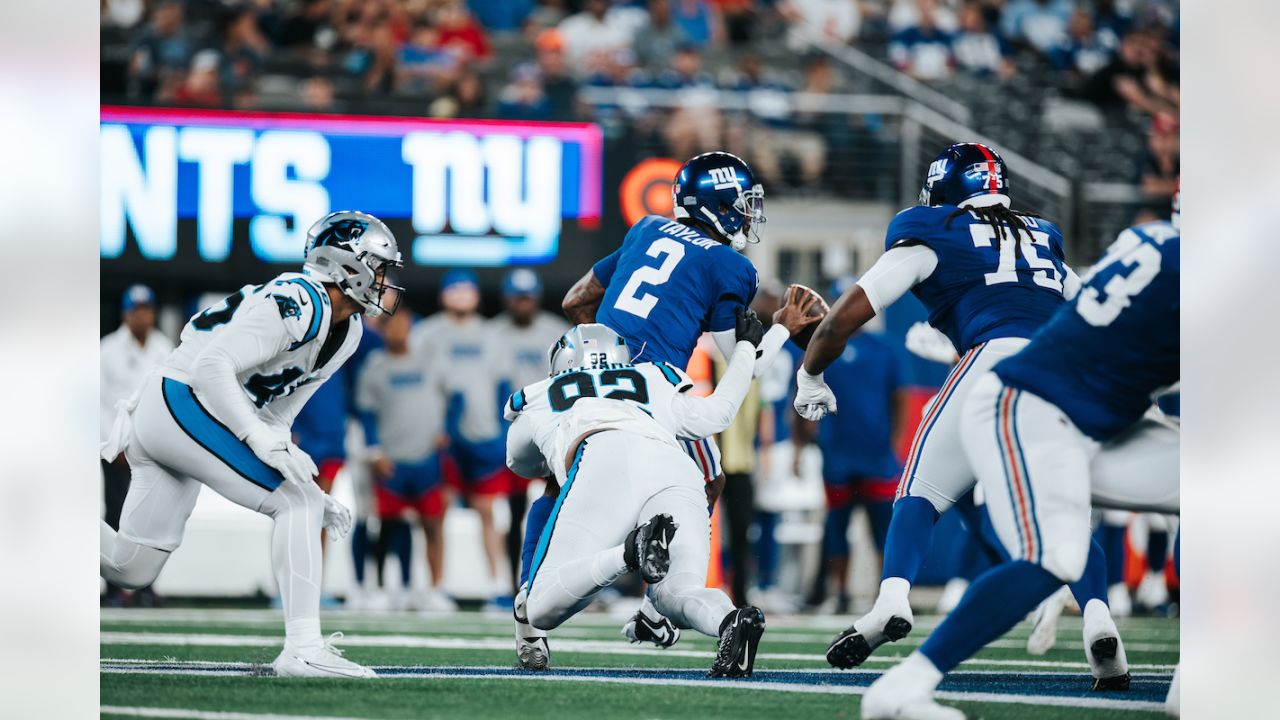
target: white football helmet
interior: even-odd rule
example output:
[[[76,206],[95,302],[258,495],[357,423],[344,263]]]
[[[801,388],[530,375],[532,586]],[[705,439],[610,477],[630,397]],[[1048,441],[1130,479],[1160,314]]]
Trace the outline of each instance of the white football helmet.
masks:
[[[629,364],[631,360],[631,353],[624,340],[615,332],[603,324],[595,323],[588,323],[575,326],[565,333],[549,350],[548,358],[552,376],[571,369],[582,368],[598,368]]]
[[[402,267],[401,255],[395,237],[386,225],[374,216],[358,211],[336,211],[316,221],[308,231],[303,272],[334,284],[345,294],[357,302],[368,317],[395,314],[404,289],[388,283],[386,273],[392,268]],[[387,291],[391,291],[390,304],[383,304]]]

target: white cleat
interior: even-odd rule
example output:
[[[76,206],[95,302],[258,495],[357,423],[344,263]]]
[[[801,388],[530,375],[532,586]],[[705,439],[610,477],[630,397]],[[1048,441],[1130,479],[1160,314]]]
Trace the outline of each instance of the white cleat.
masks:
[[[1043,656],[1055,645],[1058,621],[1069,601],[1071,595],[1069,587],[1063,586],[1040,604],[1035,612],[1032,631],[1027,642],[1027,652],[1034,656]]]
[[[1127,586],[1123,583],[1117,583],[1108,587],[1108,597],[1107,604],[1110,610],[1110,613],[1113,618],[1126,618],[1132,616],[1132,599]]]
[[[282,677],[318,677],[364,679],[376,677],[376,672],[342,657],[342,651],[332,644],[343,637],[342,632],[335,632],[325,641],[317,645],[302,647],[294,647],[286,643],[281,653],[272,664],[275,675]]]
[[[515,631],[518,666],[522,669],[540,671],[549,669],[549,646],[547,632],[533,627],[527,620],[526,606],[527,592],[526,587],[522,587],[514,600],[513,615],[515,622]]]
[[[1164,574],[1150,571],[1144,577],[1135,594],[1135,600],[1138,605],[1150,610],[1154,610],[1169,603],[1169,594]]]
[[[1172,682],[1164,705],[1166,714],[1175,718],[1180,717],[1180,664],[1175,666]]]
[[[1086,656],[1095,680],[1093,690],[1098,691],[1125,691],[1129,689],[1131,680],[1126,653],[1117,628],[1105,604],[1095,599],[1088,602],[1083,613],[1084,618],[1083,637]]]
[[[861,717],[865,720],[965,720],[966,716],[959,709],[942,705],[934,701],[933,694],[943,675],[925,658],[917,652],[889,670],[870,686],[861,703]]]
[[[419,611],[431,613],[436,612],[449,612],[457,610],[457,604],[449,595],[438,589],[431,589],[416,595],[413,600],[413,608]]]

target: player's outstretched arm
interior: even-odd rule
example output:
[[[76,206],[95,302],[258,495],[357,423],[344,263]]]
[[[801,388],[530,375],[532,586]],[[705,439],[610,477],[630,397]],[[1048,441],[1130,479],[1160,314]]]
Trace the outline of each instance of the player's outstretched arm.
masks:
[[[699,439],[722,432],[735,418],[748,392],[756,359],[756,347],[764,336],[763,326],[753,313],[740,306],[737,310],[737,326],[735,330],[738,340],[729,361],[728,367],[711,395],[706,397],[697,397],[682,393],[672,397],[672,413],[677,423],[676,434],[681,437]]]
[[[593,270],[588,270],[586,274],[575,283],[565,296],[562,302],[562,310],[570,322],[574,324],[591,323],[595,321],[596,312],[604,296],[605,288],[597,278]]]

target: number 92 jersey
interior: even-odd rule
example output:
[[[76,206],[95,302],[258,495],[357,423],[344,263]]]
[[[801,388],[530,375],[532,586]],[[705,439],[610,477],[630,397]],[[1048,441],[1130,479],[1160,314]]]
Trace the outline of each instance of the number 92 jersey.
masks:
[[[699,398],[686,396],[693,383],[685,374],[668,363],[615,364],[608,367],[571,369],[526,387],[512,395],[505,406],[504,416],[513,422],[508,434],[508,466],[519,475],[532,478],[547,476],[548,470],[564,481],[565,455],[573,441],[588,431],[610,429],[625,431],[664,442],[684,452],[678,437],[692,437],[686,426],[697,420]],[[690,471],[696,473],[696,466],[690,464]]]
[[[597,262],[592,273],[606,290],[595,319],[618,333],[626,342],[636,362],[666,362],[678,368],[686,368],[701,333],[734,329],[734,308],[752,303],[758,286],[758,273],[748,258],[692,226],[657,216],[647,216],[631,227],[619,249]]]
[[[1180,233],[1169,223],[1155,222],[1124,230],[1084,279],[1080,294],[1053,317],[1020,353],[997,364],[993,369],[1006,385],[1034,393],[1061,409],[1083,433],[1098,441],[1108,441],[1139,420],[1152,404],[1155,393],[1179,381]]]
[[[285,273],[262,285],[249,285],[191,318],[182,331],[179,346],[166,361],[162,369],[162,374],[193,386],[199,392],[212,390],[199,387],[195,380],[201,355],[210,351],[220,352],[235,367],[237,379],[259,414],[270,414],[269,404],[278,398],[291,394],[301,386],[326,379],[353,353],[359,342],[363,329],[358,315],[331,330],[332,305],[327,291],[321,283],[301,273]],[[291,417],[277,418],[287,426],[293,421]]]
[[[960,355],[981,342],[1001,337],[1030,337],[1063,302],[1063,280],[1066,274],[1062,235],[1058,228],[1044,219],[1023,216],[1032,237],[1021,231],[1014,242],[1011,230],[1007,230],[997,248],[994,228],[971,213],[962,213],[947,221],[958,208],[952,205],[916,206],[902,211],[891,221],[886,234],[886,250],[899,246],[925,245],[937,256],[936,269],[912,291],[928,310],[930,324],[948,336]]]

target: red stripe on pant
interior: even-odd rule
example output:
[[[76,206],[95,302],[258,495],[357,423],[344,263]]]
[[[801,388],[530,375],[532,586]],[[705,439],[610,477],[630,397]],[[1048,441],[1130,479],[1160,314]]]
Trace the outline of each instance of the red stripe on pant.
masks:
[[[926,417],[921,422],[914,436],[894,497],[895,501],[904,495],[916,466],[918,453],[923,439],[928,432],[932,423],[948,400],[958,384],[959,380],[976,357],[978,351],[982,346],[980,345],[970,349],[951,372],[939,393],[938,398]]]
[[[1032,562],[1038,562],[1039,549],[1035,544],[1027,498],[1030,489],[1024,488],[1024,483],[1028,481],[1025,468],[1020,465],[1014,448],[1013,421],[1011,409],[1015,391],[1007,388],[1002,393],[1000,404],[1000,415],[998,419],[1005,459],[1010,470],[1009,478],[1014,488],[1016,497],[1015,520],[1019,526],[1019,531],[1025,538],[1028,560]]]

